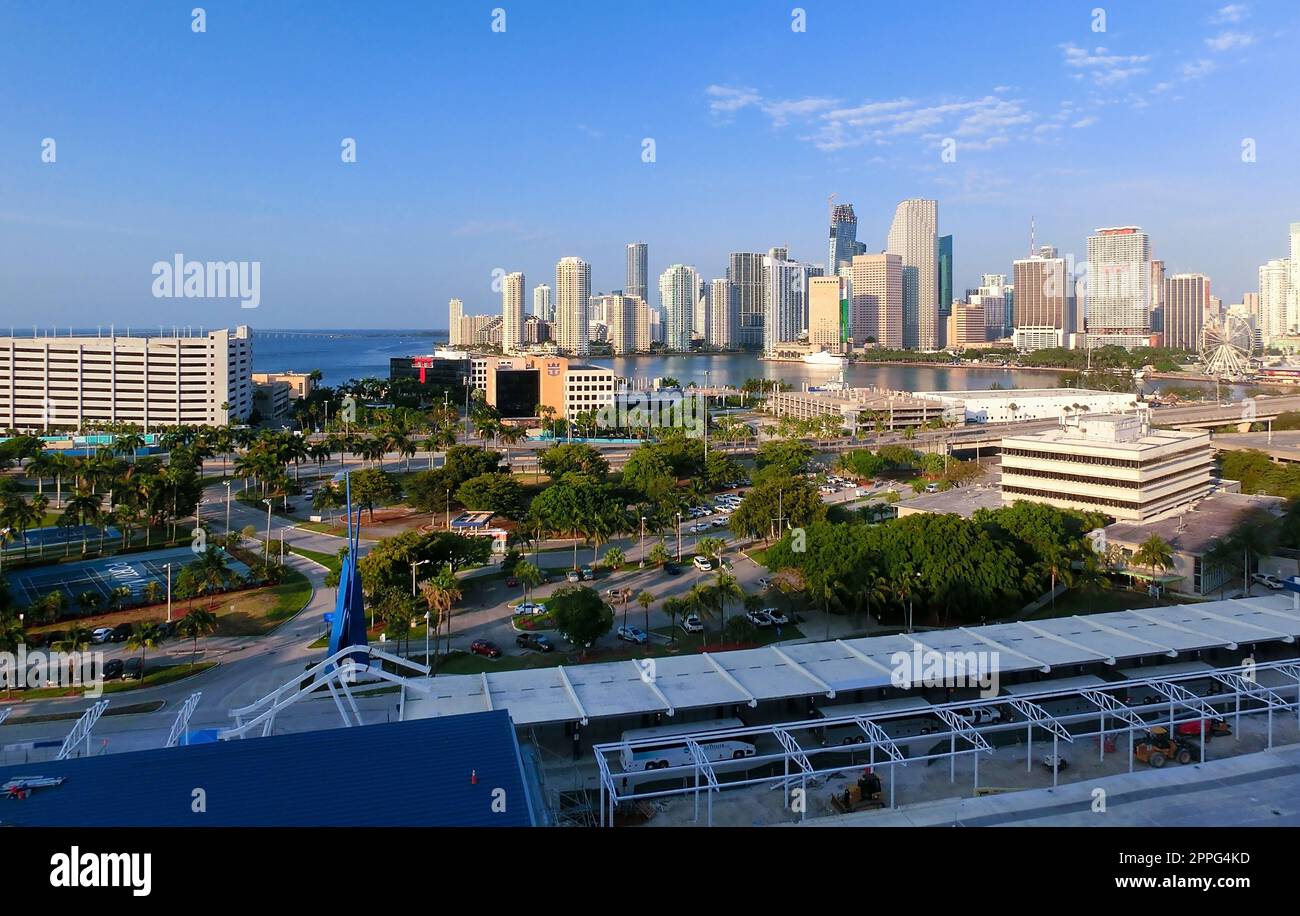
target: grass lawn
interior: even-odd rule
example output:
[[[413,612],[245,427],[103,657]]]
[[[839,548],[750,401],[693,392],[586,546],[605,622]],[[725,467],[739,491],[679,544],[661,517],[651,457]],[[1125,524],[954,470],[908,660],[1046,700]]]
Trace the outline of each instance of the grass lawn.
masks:
[[[162,686],[215,667],[216,662],[199,662],[191,669],[188,662],[150,667],[148,658],[146,654],[146,673],[142,682],[134,679],[106,681],[103,685],[104,695],[128,692],[146,687]],[[15,692],[14,698],[24,700],[34,700],[83,696],[84,690],[77,688],[53,687]],[[78,712],[71,717],[78,717],[82,714]],[[39,717],[30,721],[40,721]]]
[[[17,725],[36,724],[45,722],[64,721],[70,721],[78,719],[85,713],[81,710],[76,711],[23,717],[13,716],[7,720],[10,725]],[[111,705],[104,711],[103,716],[111,716],[137,714],[154,712],[162,708],[166,704],[161,700],[116,706]]]
[[[310,560],[325,567],[336,574],[341,571],[341,562],[338,558],[337,554],[333,554],[296,547],[286,545],[286,549],[293,553]]]
[[[296,523],[294,527],[304,530],[326,534],[337,534],[339,531],[339,525],[333,522],[317,522],[305,521]]]
[[[1193,603],[1199,599],[1165,594],[1159,598],[1154,598],[1143,591],[1131,590],[1117,585],[1110,589],[1087,592],[1073,590],[1057,598],[1054,606],[1050,603],[1025,619],[1033,620],[1111,612],[1125,610]]]

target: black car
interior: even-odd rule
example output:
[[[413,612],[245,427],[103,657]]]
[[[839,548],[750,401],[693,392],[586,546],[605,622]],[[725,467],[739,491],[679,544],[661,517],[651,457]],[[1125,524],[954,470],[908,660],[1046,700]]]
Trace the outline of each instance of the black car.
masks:
[[[123,670],[121,675],[123,679],[141,679],[143,671],[143,660],[138,656],[132,656],[124,660],[123,666]]]
[[[663,567],[665,574],[672,576],[678,575],[681,571],[679,566],[677,564],[670,562],[666,562]]]
[[[516,636],[516,643],[519,647],[532,649],[544,653],[554,651],[554,646],[545,634],[521,633]]]
[[[122,677],[124,669],[124,663],[122,659],[109,659],[104,663],[103,672],[103,678],[107,680]]]
[[[156,630],[159,637],[165,639],[170,639],[176,634],[176,622],[162,622],[156,625]]]
[[[121,624],[114,628],[107,641],[116,642],[114,643],[126,641],[132,633],[133,629],[131,624]]]

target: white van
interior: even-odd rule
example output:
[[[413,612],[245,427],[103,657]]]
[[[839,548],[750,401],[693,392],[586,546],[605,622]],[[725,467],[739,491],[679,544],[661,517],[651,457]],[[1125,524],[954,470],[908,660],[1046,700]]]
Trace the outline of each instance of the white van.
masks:
[[[693,723],[689,722],[625,731],[622,737],[624,743],[620,755],[620,762],[624,772],[639,772],[681,766],[693,766],[694,759],[681,736],[687,734],[700,736],[695,739],[706,759],[711,762],[742,759],[755,756],[755,746],[748,741],[738,738],[721,738],[710,740],[699,733],[745,728],[744,723],[738,719],[723,719]],[[650,741],[634,748],[631,742]]]

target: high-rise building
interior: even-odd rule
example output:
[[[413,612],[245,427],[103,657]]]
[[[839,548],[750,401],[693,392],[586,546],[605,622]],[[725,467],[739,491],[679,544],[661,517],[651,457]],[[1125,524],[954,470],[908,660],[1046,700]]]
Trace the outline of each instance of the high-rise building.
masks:
[[[938,243],[938,309],[940,316],[946,318],[951,312],[954,298],[953,275],[953,235],[946,235],[939,238]]]
[[[828,260],[826,270],[828,274],[837,274],[848,269],[854,256],[865,253],[865,245],[857,241],[857,219],[851,204],[840,204],[833,207],[831,218]]]
[[[692,337],[701,342],[707,344],[712,332],[709,325],[710,313],[707,284],[701,277],[700,282],[700,290],[697,298],[692,320]]]
[[[983,308],[986,327],[985,340],[997,340],[1009,335],[1010,329],[1004,327],[1004,320],[1006,289],[1006,276],[1001,274],[984,274],[981,279],[981,284],[974,295],[968,299],[968,304],[979,305]]]
[[[935,350],[939,344],[938,315],[938,290],[937,201],[924,199],[908,199],[898,205],[888,236],[887,251],[901,257],[903,265],[904,305],[903,346],[925,350]]]
[[[952,310],[947,319],[948,325],[947,334],[948,346],[955,349],[962,349],[970,347],[982,347],[990,338],[986,315],[986,306],[982,301],[972,302],[955,301],[952,305]],[[997,300],[997,308],[1001,308],[1001,299]]]
[[[1153,259],[1151,263],[1151,271],[1150,292],[1151,298],[1150,321],[1150,328],[1153,333],[1165,333],[1165,316],[1164,312],[1165,296],[1165,264],[1163,260]]]
[[[1295,314],[1291,311],[1292,291],[1290,283],[1291,267],[1289,259],[1272,259],[1259,269],[1258,309],[1262,336],[1266,344],[1274,338],[1288,335],[1295,325]]]
[[[144,337],[134,336],[0,337],[0,427],[28,432],[69,431],[110,424],[137,424],[147,432],[171,425],[224,426],[245,421],[253,410],[252,355],[250,329],[243,325],[234,330],[220,329],[198,336]],[[280,382],[280,399],[288,398],[288,386]]]
[[[685,351],[690,348],[694,313],[699,287],[699,277],[694,267],[674,263],[661,274],[659,282],[661,310],[665,324],[664,337],[666,347],[670,350]]]
[[[585,356],[589,352],[588,303],[590,295],[590,264],[580,257],[564,257],[559,260],[556,267],[556,304],[557,344],[560,349],[570,354]]]
[[[780,256],[787,253],[786,249],[774,248],[763,261],[764,311],[763,320],[763,348],[766,353],[775,353],[778,344],[797,340],[807,325],[807,301],[808,265]]]
[[[555,314],[551,287],[545,284],[540,284],[533,289],[533,300],[532,313],[542,321],[551,323],[555,318]]]
[[[730,349],[736,345],[735,334],[738,318],[737,292],[735,284],[725,278],[713,279],[709,284],[709,330],[708,345],[718,349]]]
[[[1287,309],[1293,323],[1300,322],[1300,222],[1291,222],[1289,229],[1289,265],[1290,275],[1288,280],[1290,301]]]
[[[525,279],[523,272],[511,272],[504,277],[502,289],[502,351],[508,354],[518,353],[522,349],[523,343],[524,302]]]
[[[648,302],[648,247],[646,242],[634,242],[627,245],[626,280],[624,294],[642,299]]]
[[[892,253],[855,256],[852,263],[851,281],[850,331],[853,345],[859,347],[874,342],[877,347],[893,349],[903,346],[903,321],[904,291],[902,258]]]
[[[811,347],[820,347],[831,353],[843,353],[848,331],[842,326],[842,321],[849,280],[840,276],[811,277],[808,281],[808,342]]]
[[[1152,266],[1149,237],[1138,226],[1098,228],[1088,240],[1088,268],[1086,302],[1086,321],[1089,347],[1113,345],[1129,348],[1148,346],[1150,342],[1150,322]]]
[[[1204,320],[1207,315],[1210,296],[1210,280],[1204,274],[1189,274],[1172,275],[1165,279],[1163,295],[1164,345],[1169,348],[1185,350],[1196,350],[1200,347]]]
[[[449,303],[449,346],[454,347],[460,344],[461,319],[464,313],[463,302],[458,298],[450,298]]]
[[[618,355],[647,351],[649,347],[648,332],[648,323],[645,313],[646,307],[644,301],[637,297],[619,294],[613,294],[603,297],[603,310],[608,323],[609,342],[614,353]]]
[[[734,252],[729,255],[727,277],[736,287],[738,322],[735,330],[736,346],[748,348],[761,348],[763,341],[763,254],[750,252]]]
[[[1066,259],[1057,256],[1056,248],[1042,245],[1036,255],[1013,262],[1013,286],[1015,291],[1012,316],[1013,342],[1017,348],[1030,350],[1062,347],[1067,346],[1070,333],[1074,331],[1070,301],[1071,284]]]

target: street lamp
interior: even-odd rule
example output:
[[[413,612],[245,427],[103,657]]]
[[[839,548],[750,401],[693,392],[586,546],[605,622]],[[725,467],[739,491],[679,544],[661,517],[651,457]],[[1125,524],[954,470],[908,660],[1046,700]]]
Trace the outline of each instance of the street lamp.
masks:
[[[446,490],[447,508],[447,528],[449,532],[451,529],[450,502],[450,490],[448,489]]]
[[[680,512],[676,513],[677,523],[677,561],[680,562],[682,558],[681,522],[682,516]]]
[[[411,566],[412,580],[412,596],[413,598],[417,597],[416,576],[416,571],[419,566],[432,562],[431,560],[426,559],[424,560],[417,560],[413,562]]]
[[[271,527],[272,499],[265,498],[261,501],[267,505],[267,520],[266,535],[264,543],[264,566],[269,566],[269,543],[271,532]]]
[[[225,527],[227,534],[230,532],[231,492],[232,481],[228,479],[223,482],[226,489],[226,523]]]
[[[166,621],[171,624],[172,618],[172,563],[168,562],[164,566],[166,573],[167,605],[167,612]]]
[[[424,658],[425,665],[429,665],[429,655],[430,649],[429,645],[431,622],[431,611],[426,610],[424,617],[426,625],[426,650]]]
[[[640,520],[641,531],[640,529],[640,548],[641,558],[639,568],[644,568],[646,558],[644,545],[645,533],[645,527],[646,517],[641,515]]]

